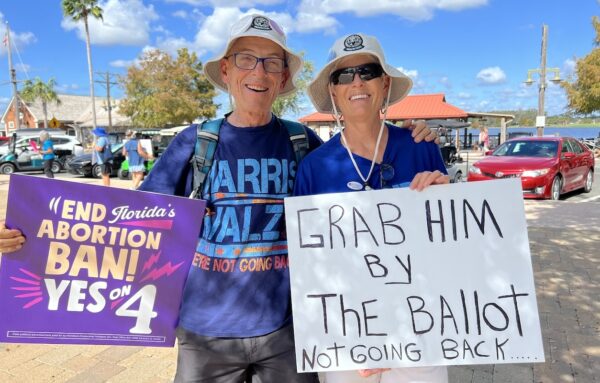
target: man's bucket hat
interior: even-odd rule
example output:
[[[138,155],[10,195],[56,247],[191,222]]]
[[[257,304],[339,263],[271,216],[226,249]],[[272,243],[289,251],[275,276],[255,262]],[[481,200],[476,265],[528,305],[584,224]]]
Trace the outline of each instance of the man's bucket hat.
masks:
[[[308,94],[317,111],[323,113],[333,113],[332,101],[329,92],[328,86],[331,73],[337,69],[337,65],[343,58],[355,55],[370,55],[374,56],[382,67],[384,71],[391,79],[391,91],[389,101],[389,106],[404,98],[409,92],[412,87],[412,80],[396,68],[386,63],[384,53],[379,43],[375,37],[358,33],[348,35],[336,40],[329,53],[327,63],[312,82],[308,85]]]
[[[104,127],[98,127],[92,130],[92,134],[99,137],[106,136],[107,136],[107,133]]]
[[[272,41],[281,47],[286,53],[286,60],[290,73],[290,77],[284,87],[279,94],[279,96],[284,96],[292,93],[296,90],[295,83],[296,78],[302,65],[302,60],[300,56],[291,51],[286,45],[286,37],[281,27],[274,21],[268,17],[256,14],[252,14],[244,17],[239,20],[233,25],[231,29],[228,43],[223,52],[219,55],[205,63],[204,70],[206,77],[214,86],[223,91],[227,92],[227,87],[221,77],[220,60],[226,56],[236,40],[242,37],[260,37]]]

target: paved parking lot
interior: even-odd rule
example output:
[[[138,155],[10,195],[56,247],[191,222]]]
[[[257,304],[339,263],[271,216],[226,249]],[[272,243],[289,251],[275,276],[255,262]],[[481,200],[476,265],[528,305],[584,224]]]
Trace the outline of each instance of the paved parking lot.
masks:
[[[529,201],[525,203],[546,360],[540,364],[517,364],[450,367],[450,383],[538,382],[600,382],[600,271],[600,200],[588,202],[575,202],[568,200],[555,202],[547,201]],[[95,346],[0,344],[0,383],[83,382],[140,382],[155,383],[172,381],[176,365],[176,350],[159,348]],[[8,177],[0,175],[0,216],[5,216]],[[130,182],[112,179],[113,187],[129,188]],[[70,178],[75,181],[100,184],[100,180]]]

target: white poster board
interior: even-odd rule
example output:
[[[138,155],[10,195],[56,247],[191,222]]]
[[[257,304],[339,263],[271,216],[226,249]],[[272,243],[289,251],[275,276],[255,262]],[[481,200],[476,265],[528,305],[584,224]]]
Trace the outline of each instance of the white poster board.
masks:
[[[285,207],[290,266],[297,365],[298,372],[443,365],[544,362],[544,357],[520,181],[516,178],[496,181],[433,186],[422,192],[399,189],[286,198]]]

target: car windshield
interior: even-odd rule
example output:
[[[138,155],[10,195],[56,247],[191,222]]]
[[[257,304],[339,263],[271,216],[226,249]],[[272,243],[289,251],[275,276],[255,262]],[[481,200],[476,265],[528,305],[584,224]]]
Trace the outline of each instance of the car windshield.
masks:
[[[519,140],[515,141],[510,141],[506,142],[497,148],[493,153],[494,156],[517,156],[532,157],[551,158],[557,156],[558,146],[558,142],[554,141],[538,141],[524,140],[522,141]]]

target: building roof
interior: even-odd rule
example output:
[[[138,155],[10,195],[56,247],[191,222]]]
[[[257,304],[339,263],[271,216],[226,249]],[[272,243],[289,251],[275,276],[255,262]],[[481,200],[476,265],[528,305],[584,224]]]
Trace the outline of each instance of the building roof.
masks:
[[[55,118],[63,123],[70,124],[77,124],[81,126],[92,126],[92,109],[89,95],[79,95],[57,94],[60,101],[58,105],[54,102],[47,103],[47,114],[48,120]],[[108,109],[106,106],[106,99],[102,97],[95,97],[95,101],[97,125],[108,125]],[[26,102],[21,99],[19,100],[29,111],[36,121],[42,121],[44,118],[43,109],[41,101],[37,100],[33,102]],[[112,100],[116,106],[111,110],[111,115],[113,126],[131,126],[130,119],[120,114],[118,107],[119,100]],[[14,96],[9,103],[2,117],[4,121],[7,112],[13,107]]]
[[[418,119],[449,119],[468,118],[468,113],[446,102],[444,93],[434,94],[410,95],[398,102],[389,106],[386,119],[391,120]],[[335,120],[331,114],[325,114],[316,112],[300,118],[299,121],[303,123],[316,122],[330,122]]]

